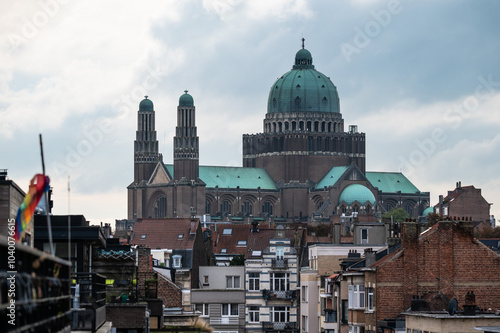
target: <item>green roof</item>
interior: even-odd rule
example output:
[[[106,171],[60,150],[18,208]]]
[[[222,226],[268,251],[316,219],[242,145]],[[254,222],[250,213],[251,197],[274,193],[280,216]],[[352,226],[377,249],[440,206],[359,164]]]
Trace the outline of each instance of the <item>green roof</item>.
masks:
[[[366,187],[360,184],[351,184],[344,188],[339,198],[339,204],[343,201],[350,205],[356,201],[363,205],[368,202],[375,206],[375,198],[372,192]]]
[[[194,106],[194,102],[193,98],[190,94],[189,95],[187,90],[185,90],[185,94],[181,95],[179,99],[179,106]]]
[[[413,185],[402,173],[394,172],[366,172],[366,176],[372,185],[380,190],[385,193],[396,193],[400,191],[402,193],[414,193],[419,192],[418,188]]]
[[[434,207],[431,206],[427,208],[423,211],[422,216],[426,216],[430,213],[433,213],[434,211]]]
[[[315,189],[322,189],[326,186],[333,186],[344,173],[347,170],[348,166],[341,166],[339,167],[333,167],[321,180],[316,186]]]
[[[301,49],[296,53],[295,64],[290,71],[279,77],[271,87],[269,94],[267,113],[295,112],[325,112],[340,113],[339,98],[336,86],[333,84],[329,77],[314,69],[311,53],[305,49]]]
[[[148,96],[145,96],[145,99],[142,100],[139,105],[139,111],[154,111],[154,109],[152,101],[148,99]]]
[[[206,187],[210,188],[214,188],[217,186],[220,188],[236,188],[239,186],[240,189],[256,189],[259,187],[263,190],[276,190],[276,184],[264,168],[233,167],[215,166],[199,166],[199,178],[206,183]],[[165,165],[165,166],[172,177],[173,175],[173,165]]]

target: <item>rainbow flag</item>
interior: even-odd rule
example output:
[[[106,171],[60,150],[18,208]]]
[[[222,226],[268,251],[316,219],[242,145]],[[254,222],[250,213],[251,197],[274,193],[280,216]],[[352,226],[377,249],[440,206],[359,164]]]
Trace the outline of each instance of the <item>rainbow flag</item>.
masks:
[[[36,208],[38,204],[44,193],[49,191],[50,187],[49,184],[50,180],[49,177],[41,174],[36,174],[30,182],[29,190],[24,199],[17,213],[16,219],[15,240],[19,241],[21,239],[24,232],[27,226],[32,218]]]

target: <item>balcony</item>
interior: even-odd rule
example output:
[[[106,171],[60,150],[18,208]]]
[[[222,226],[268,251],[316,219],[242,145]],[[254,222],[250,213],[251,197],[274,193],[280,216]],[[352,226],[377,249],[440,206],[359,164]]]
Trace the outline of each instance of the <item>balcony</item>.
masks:
[[[238,325],[239,323],[239,319],[236,315],[235,317],[216,317],[210,318],[210,324],[213,325]]]
[[[45,332],[49,329],[55,332],[70,330],[71,311],[70,306],[71,297],[70,290],[69,262],[17,243],[0,236],[0,255],[2,259],[0,263],[0,327],[2,332],[20,333],[25,332]]]
[[[106,320],[106,280],[104,276],[96,273],[75,273],[72,277],[76,285],[72,289],[74,292],[73,311],[73,317],[72,330],[88,330],[95,332]]]
[[[271,264],[272,268],[277,269],[288,269],[288,259],[272,259],[272,260]]]
[[[263,289],[263,298],[268,299],[288,299],[293,300],[297,298],[297,291],[295,290],[280,291]]]
[[[297,331],[298,327],[296,322],[264,322],[263,321],[262,326],[263,331]]]

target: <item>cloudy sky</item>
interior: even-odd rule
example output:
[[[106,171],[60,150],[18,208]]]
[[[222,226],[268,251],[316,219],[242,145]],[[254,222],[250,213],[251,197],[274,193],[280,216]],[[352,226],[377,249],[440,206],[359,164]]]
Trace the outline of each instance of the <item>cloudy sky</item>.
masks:
[[[54,214],[68,213],[68,175],[71,180],[70,213],[83,214],[94,223],[126,218],[126,187],[133,181],[133,152],[138,104],[146,93],[155,104],[157,133],[165,162],[171,162],[176,109],[179,97],[187,88],[196,102],[201,164],[241,166],[241,134],[261,132],[269,89],[274,80],[289,70],[304,37],[316,69],[330,77],[338,88],[345,125],[356,124],[367,138],[367,171],[401,171],[422,191],[430,191],[432,203],[437,203],[438,195],[454,189],[457,181],[480,188],[487,201],[493,204],[491,213],[500,218],[500,22],[500,1],[452,1],[366,0],[344,1],[270,0],[101,1],[41,0],[37,1],[4,1],[0,4],[0,168],[8,168],[9,176],[26,191],[32,175],[41,171],[38,135],[43,134],[46,166],[54,192]]]

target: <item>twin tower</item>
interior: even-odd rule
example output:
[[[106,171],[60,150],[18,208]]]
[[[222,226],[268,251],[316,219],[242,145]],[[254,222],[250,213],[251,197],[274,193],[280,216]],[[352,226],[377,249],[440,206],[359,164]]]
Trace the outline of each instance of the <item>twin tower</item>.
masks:
[[[176,134],[174,138],[174,160],[173,169],[170,173],[162,160],[162,156],[158,150],[158,142],[155,127],[155,113],[152,101],[147,96],[139,103],[138,120],[138,126],[134,143],[134,181],[129,187],[129,219],[157,217],[186,217],[198,214],[203,211],[204,205],[205,183],[199,179],[199,139],[197,135],[197,128],[195,122],[195,109],[193,97],[186,91],[179,99],[179,104],[177,108],[177,119]],[[172,210],[172,214],[168,214],[168,197],[176,208]]]

